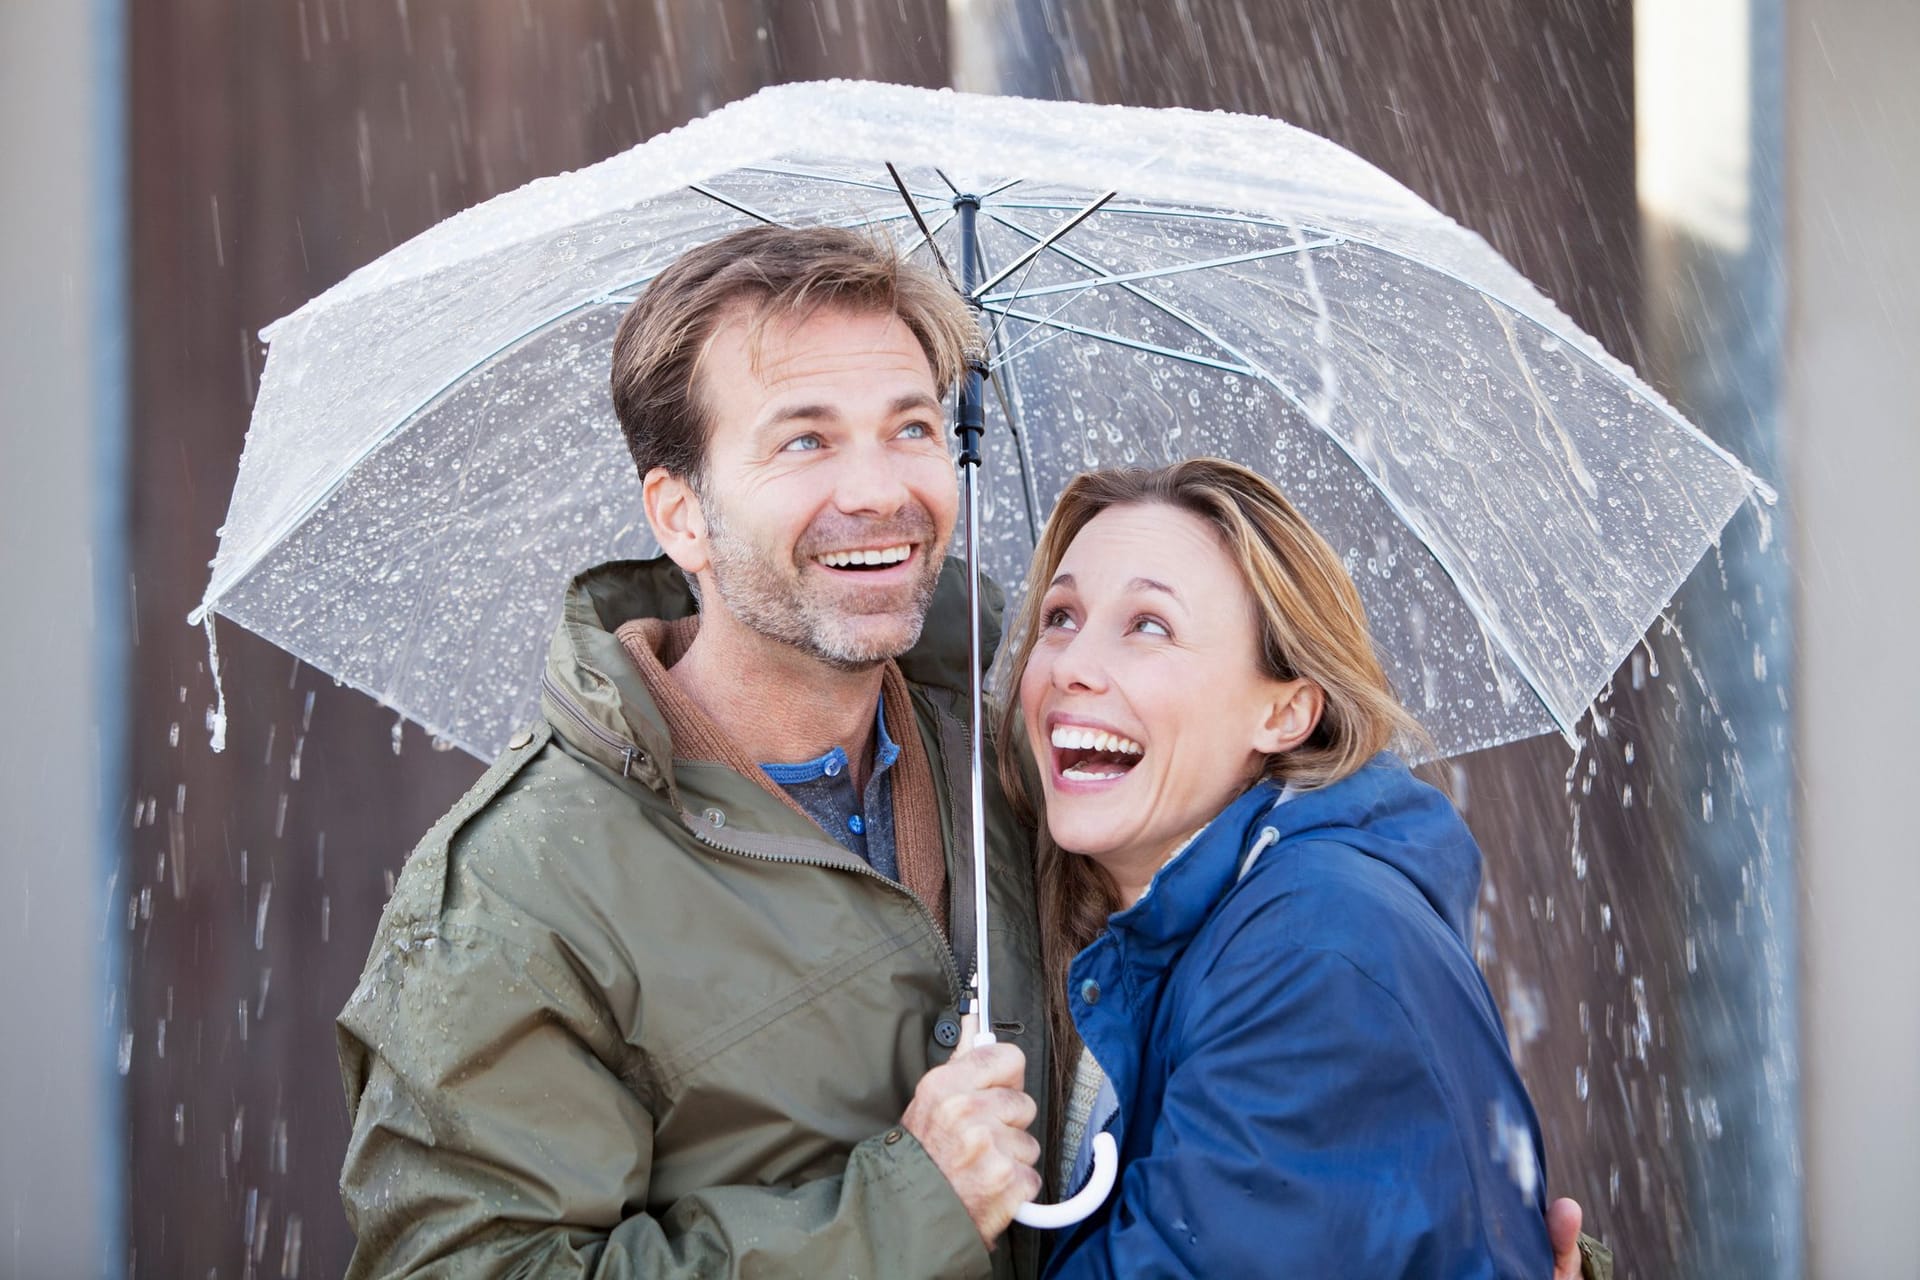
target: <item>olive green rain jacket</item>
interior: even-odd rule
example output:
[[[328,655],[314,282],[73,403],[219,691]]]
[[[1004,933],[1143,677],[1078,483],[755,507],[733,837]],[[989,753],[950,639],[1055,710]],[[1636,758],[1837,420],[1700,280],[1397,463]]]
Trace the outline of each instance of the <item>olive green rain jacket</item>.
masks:
[[[613,630],[631,618],[684,618],[695,606],[676,567],[658,560],[602,565],[572,583],[545,675],[544,722],[514,744],[416,847],[385,910],[362,979],[337,1022],[352,1130],[340,1187],[359,1244],[349,1276],[916,1277],[1033,1275],[1036,1240],[1019,1228],[989,1254],[952,1187],[899,1121],[922,1074],[949,1056],[974,933],[967,779],[965,580],[948,564],[919,646],[900,660],[940,795],[951,903],[945,936],[919,898],[869,868],[753,781],[721,765],[675,760],[664,721]],[[988,775],[996,1029],[1026,1052],[1028,1092],[1045,1099],[1044,1034],[1029,844]]]

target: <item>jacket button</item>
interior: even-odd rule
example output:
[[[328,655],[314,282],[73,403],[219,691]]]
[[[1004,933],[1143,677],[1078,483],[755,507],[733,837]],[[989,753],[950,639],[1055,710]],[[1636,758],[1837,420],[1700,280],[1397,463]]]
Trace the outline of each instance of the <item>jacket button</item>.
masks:
[[[884,1136],[883,1141],[886,1145],[893,1145],[900,1141],[904,1135],[902,1131],[898,1129],[889,1130]]]
[[[951,1018],[943,1017],[938,1020],[934,1029],[934,1038],[939,1045],[946,1048],[952,1048],[958,1044],[961,1034],[961,1029],[958,1023]]]
[[[1084,1003],[1088,1005],[1096,1005],[1099,1001],[1101,992],[1098,984],[1095,980],[1087,979],[1081,985],[1080,994]]]
[[[522,730],[512,735],[507,744],[510,750],[520,750],[530,745],[534,736],[531,731]]]
[[[709,807],[703,811],[703,818],[714,827],[724,827],[726,820],[726,815],[722,810],[716,807]]]

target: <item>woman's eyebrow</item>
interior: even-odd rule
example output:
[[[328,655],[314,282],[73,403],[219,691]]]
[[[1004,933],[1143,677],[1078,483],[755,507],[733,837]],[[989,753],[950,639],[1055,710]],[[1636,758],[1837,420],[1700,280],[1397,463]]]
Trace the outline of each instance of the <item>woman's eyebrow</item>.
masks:
[[[1136,577],[1129,582],[1129,590],[1142,591],[1153,591],[1165,594],[1177,601],[1181,599],[1179,593],[1172,587],[1157,580],[1143,577]]]

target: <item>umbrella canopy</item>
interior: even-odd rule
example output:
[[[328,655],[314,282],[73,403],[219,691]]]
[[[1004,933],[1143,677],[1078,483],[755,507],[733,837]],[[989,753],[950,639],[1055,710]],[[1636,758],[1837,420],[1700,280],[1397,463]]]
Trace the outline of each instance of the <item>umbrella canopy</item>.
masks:
[[[222,613],[484,759],[536,713],[542,657],[566,579],[587,564],[655,553],[608,391],[611,340],[621,313],[650,278],[691,245],[760,221],[873,227],[925,255],[925,233],[957,264],[956,195],[977,196],[977,291],[999,398],[985,441],[980,548],[989,573],[1016,587],[1051,499],[1078,470],[1206,454],[1232,458],[1271,475],[1344,557],[1366,601],[1379,650],[1402,698],[1446,754],[1573,726],[1742,501],[1771,491],[1579,329],[1485,244],[1370,165],[1327,141],[1273,120],[1223,114],[1031,102],[856,82],[772,88],[589,169],[534,183],[458,215],[388,254],[265,331],[271,350],[201,616]],[[1108,192],[1112,198],[1055,240],[1054,233]]]

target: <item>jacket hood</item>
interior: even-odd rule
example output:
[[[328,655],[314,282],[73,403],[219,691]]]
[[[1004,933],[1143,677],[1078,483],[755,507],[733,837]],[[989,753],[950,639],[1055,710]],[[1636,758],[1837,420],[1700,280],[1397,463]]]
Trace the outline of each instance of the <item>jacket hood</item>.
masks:
[[[1443,793],[1416,778],[1393,753],[1382,752],[1356,773],[1333,785],[1299,793],[1270,813],[1264,825],[1276,828],[1281,846],[1294,841],[1328,839],[1338,841],[1390,866],[1414,884],[1454,933],[1470,943],[1471,918],[1481,882],[1481,853],[1463,819]]]
[[[1196,931],[1241,876],[1242,863],[1269,827],[1276,833],[1263,848],[1262,859],[1293,845],[1322,841],[1337,842],[1387,864],[1416,887],[1455,934],[1470,944],[1471,915],[1479,890],[1481,855],[1463,820],[1441,792],[1416,778],[1394,754],[1383,751],[1357,772],[1336,783],[1306,791],[1287,792],[1277,783],[1259,783],[1228,806],[1156,875],[1146,894],[1132,907],[1114,916],[1111,925],[1151,952],[1180,945]]]
[[[577,574],[565,592],[561,620],[551,641],[543,684],[543,709],[554,728],[573,747],[609,768],[659,788],[667,783],[672,751],[665,719],[614,631],[633,619],[677,620],[698,613],[698,605],[679,566],[663,555],[652,559],[608,562]],[[964,565],[949,556],[942,568],[919,640],[898,662],[908,682],[967,697],[968,628]],[[990,662],[999,639],[1003,598],[998,586],[981,576],[983,662]]]

